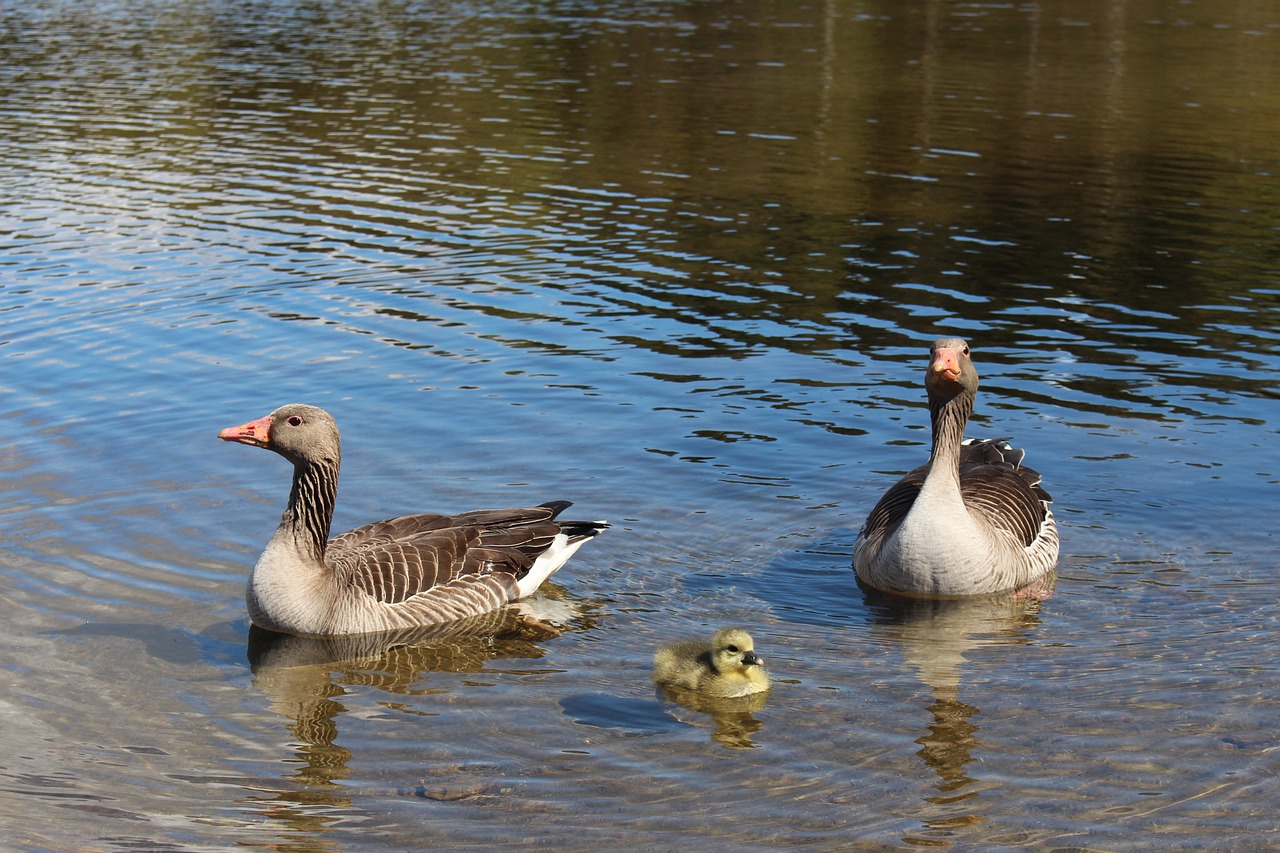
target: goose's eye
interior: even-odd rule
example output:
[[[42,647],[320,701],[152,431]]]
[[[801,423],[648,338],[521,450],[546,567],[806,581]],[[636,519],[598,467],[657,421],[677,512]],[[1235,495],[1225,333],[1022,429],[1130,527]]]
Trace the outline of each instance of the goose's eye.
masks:
[[[726,648],[732,653],[739,653],[739,648],[735,645],[730,645]]]
[[[288,418],[287,423],[292,426],[301,426],[302,421],[301,417],[295,415]]]
[[[969,346],[966,345],[962,350],[963,355],[967,357],[970,355],[970,350]]]

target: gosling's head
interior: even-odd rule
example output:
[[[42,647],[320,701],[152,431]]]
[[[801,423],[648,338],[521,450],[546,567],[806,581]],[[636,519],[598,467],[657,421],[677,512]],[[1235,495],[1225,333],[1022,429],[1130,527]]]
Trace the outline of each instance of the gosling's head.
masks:
[[[722,673],[742,672],[754,666],[763,666],[764,660],[755,653],[753,640],[745,630],[738,628],[726,628],[717,631],[712,640],[712,659],[715,669]]]

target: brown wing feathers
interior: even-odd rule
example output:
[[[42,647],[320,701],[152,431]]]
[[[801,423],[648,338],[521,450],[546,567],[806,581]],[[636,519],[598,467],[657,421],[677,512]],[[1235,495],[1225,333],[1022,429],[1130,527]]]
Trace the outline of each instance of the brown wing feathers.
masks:
[[[332,540],[325,556],[348,585],[390,605],[462,578],[504,573],[520,579],[561,531],[561,524],[552,520],[569,502],[558,502],[528,509],[475,511],[452,516],[425,515],[400,517],[360,527]]]
[[[1045,504],[1022,476],[1022,471],[1007,465],[975,466],[970,472],[962,472],[961,491],[967,506],[981,514],[991,526],[1008,531],[1025,547],[1030,547],[1038,537],[1047,513]]]
[[[1051,498],[1041,486],[1039,473],[1020,464],[1025,455],[1023,450],[1010,447],[1003,439],[969,440],[963,448],[960,473],[962,495],[967,505],[979,511],[992,526],[1009,531],[1025,547],[1030,547],[1039,536],[1047,515],[1047,505]]]
[[[1041,478],[1038,472],[1020,465],[1025,453],[1020,449],[1012,448],[1001,439],[968,440],[962,449],[960,468],[961,492],[966,504],[979,512],[993,526],[1010,531],[1026,548],[1036,540],[1045,521],[1050,495],[1040,486]],[[869,542],[881,541],[891,535],[909,512],[928,472],[927,464],[911,471],[889,489],[868,515],[862,534]]]

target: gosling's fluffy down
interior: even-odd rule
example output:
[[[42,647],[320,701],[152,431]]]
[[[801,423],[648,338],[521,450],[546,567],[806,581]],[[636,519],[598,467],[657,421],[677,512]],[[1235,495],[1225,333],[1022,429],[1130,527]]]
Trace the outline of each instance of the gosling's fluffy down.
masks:
[[[653,681],[664,687],[695,691],[707,696],[731,698],[751,695],[768,690],[770,685],[763,659],[755,654],[753,639],[744,629],[727,628],[717,631],[710,642],[703,640],[686,640],[662,648],[654,656]]]

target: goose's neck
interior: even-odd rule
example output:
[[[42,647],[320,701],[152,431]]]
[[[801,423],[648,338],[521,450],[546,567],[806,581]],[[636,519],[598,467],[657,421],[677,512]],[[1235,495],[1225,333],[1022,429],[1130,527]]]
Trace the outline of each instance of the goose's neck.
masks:
[[[929,400],[932,432],[932,445],[930,457],[930,477],[948,475],[948,479],[953,479],[958,487],[961,446],[966,425],[974,407],[975,394],[963,391],[948,400],[934,399]]]
[[[302,556],[317,563],[323,563],[335,503],[339,464],[336,460],[327,460],[298,462],[295,467],[289,502],[281,520],[277,536],[285,536]]]

